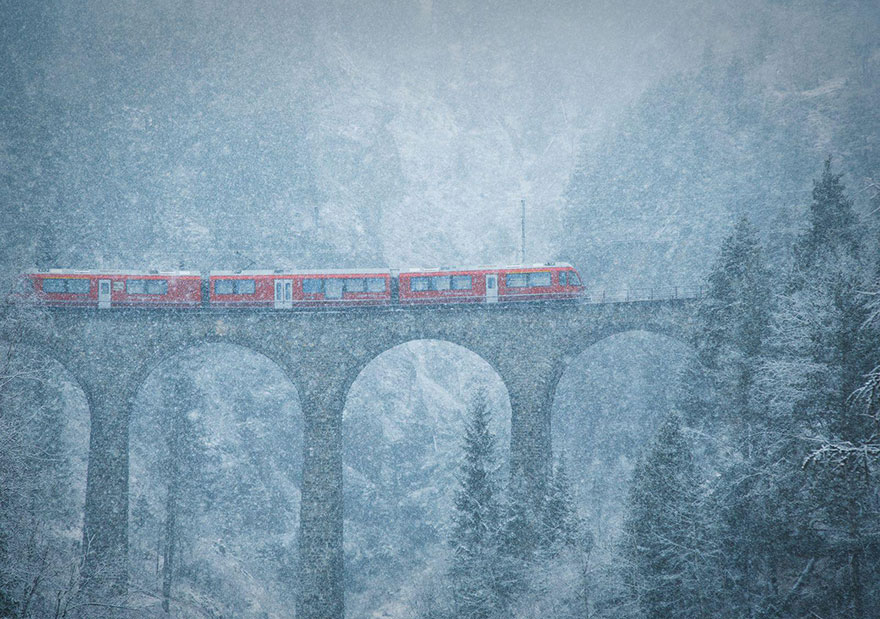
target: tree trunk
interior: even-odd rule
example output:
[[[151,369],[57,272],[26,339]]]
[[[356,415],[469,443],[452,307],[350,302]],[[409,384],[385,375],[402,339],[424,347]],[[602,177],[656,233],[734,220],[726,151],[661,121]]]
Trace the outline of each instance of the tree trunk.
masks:
[[[861,549],[856,549],[851,556],[851,588],[853,599],[853,615],[854,619],[863,619],[864,615],[863,600],[863,590],[861,580],[861,557],[862,553]]]
[[[176,475],[169,486],[166,507],[165,536],[164,558],[163,565],[163,597],[162,608],[165,613],[169,613],[171,590],[173,579],[173,562],[176,549],[176,516],[178,485]]]
[[[170,475],[166,505],[165,530],[165,541],[162,573],[163,577],[162,592],[163,596],[162,607],[166,614],[170,612],[170,601],[173,579],[174,557],[176,550],[177,533],[176,520],[180,487],[180,474],[179,459],[180,455],[177,448],[176,432],[170,443]]]

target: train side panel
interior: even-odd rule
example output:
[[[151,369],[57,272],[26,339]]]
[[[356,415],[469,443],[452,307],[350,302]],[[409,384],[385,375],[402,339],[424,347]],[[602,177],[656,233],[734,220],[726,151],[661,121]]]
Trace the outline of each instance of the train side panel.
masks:
[[[209,278],[209,304],[216,307],[272,307],[274,303],[274,280],[284,278],[281,274],[276,276],[264,275],[243,274],[227,275],[216,275],[212,274]]]
[[[579,296],[579,287],[568,284],[568,273],[575,270],[570,267],[536,267],[522,268],[518,267],[499,270],[499,302],[548,301],[574,298]]]
[[[170,307],[189,308],[201,306],[201,277],[197,275],[150,275],[143,275],[111,276],[111,302],[113,306],[126,307]],[[108,279],[98,275],[96,279]]]
[[[345,273],[299,273],[214,275],[210,276],[209,293],[210,305],[220,307],[266,307],[309,308],[387,305],[391,304],[391,282],[389,273],[362,273],[354,271]],[[276,301],[276,281],[290,282],[290,298]],[[286,296],[289,290],[282,286],[281,293]]]
[[[317,274],[297,275],[297,284],[294,288],[294,305],[301,307],[316,307],[384,306],[391,304],[391,278],[389,273],[352,273]]]
[[[110,281],[109,307],[198,307],[201,303],[201,277],[196,275],[150,274],[136,274],[68,273],[58,272],[54,273],[35,273],[27,276],[33,283],[34,299],[47,305],[57,307],[99,307],[98,286],[101,281]]]
[[[490,274],[498,275],[498,302],[547,301],[579,298],[584,290],[575,270],[567,266],[506,267],[468,270],[420,271],[404,272],[400,274],[400,305],[471,303],[486,303],[486,276]],[[470,277],[470,283],[462,281],[462,277]],[[456,286],[458,276],[460,284]]]
[[[486,291],[486,271],[472,270],[446,270],[444,271],[420,271],[402,272],[399,276],[399,301],[401,305],[414,305],[460,303],[480,303],[485,301]]]

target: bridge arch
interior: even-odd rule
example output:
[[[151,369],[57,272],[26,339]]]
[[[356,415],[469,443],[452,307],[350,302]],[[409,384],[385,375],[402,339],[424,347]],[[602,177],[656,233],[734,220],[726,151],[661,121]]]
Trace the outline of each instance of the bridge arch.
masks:
[[[298,375],[295,364],[291,362],[293,355],[283,346],[274,346],[267,342],[267,338],[253,337],[253,334],[227,334],[220,330],[218,332],[188,337],[170,337],[152,345],[149,353],[135,356],[131,360],[132,367],[130,384],[126,390],[131,396],[137,393],[147,378],[159,368],[179,355],[208,346],[225,346],[262,357],[283,372],[287,380],[295,386],[299,397]]]
[[[240,605],[254,595],[244,574],[262,583],[259,605],[281,615],[295,604],[296,535],[299,525],[303,424],[297,388],[283,367],[263,353],[227,340],[211,339],[170,346],[155,356],[132,398],[129,426],[129,560],[132,595],[145,595],[136,605],[157,604],[163,593],[154,573],[170,549],[168,531],[173,531],[176,544],[174,590],[207,587],[200,594],[237,615],[248,610]],[[187,564],[200,566],[199,582],[182,583],[176,572]],[[177,409],[180,421],[169,428],[169,410]],[[172,594],[172,605],[185,610],[185,599]],[[209,583],[223,582],[222,588]]]
[[[619,524],[633,467],[642,447],[651,437],[662,416],[678,404],[678,377],[688,367],[699,367],[696,351],[680,331],[643,328],[609,330],[594,338],[574,356],[566,358],[565,368],[554,392],[552,415],[554,453],[564,456],[575,499],[599,548],[613,543],[619,533]]]
[[[363,365],[347,393],[343,417],[345,588],[347,613],[357,616],[400,616],[400,607],[413,609],[418,593],[438,577],[444,563],[461,446],[469,401],[482,389],[493,413],[492,429],[496,436],[496,457],[506,470],[510,430],[510,404],[506,386],[497,370],[484,357],[460,344],[437,338],[416,338],[387,347]]]

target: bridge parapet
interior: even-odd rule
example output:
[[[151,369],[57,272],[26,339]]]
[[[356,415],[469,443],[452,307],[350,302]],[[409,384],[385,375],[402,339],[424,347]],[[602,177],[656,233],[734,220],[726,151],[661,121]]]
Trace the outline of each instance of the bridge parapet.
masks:
[[[646,301],[693,300],[703,298],[703,286],[668,286],[666,287],[639,287],[615,289],[605,289],[591,290],[585,294],[584,303],[592,304]]]

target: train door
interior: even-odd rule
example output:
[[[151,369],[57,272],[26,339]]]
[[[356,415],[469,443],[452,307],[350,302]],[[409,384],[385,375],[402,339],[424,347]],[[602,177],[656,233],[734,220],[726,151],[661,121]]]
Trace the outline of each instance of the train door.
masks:
[[[292,308],[292,279],[276,279],[275,284],[274,307],[277,309],[288,309]]]
[[[111,308],[111,280],[107,279],[101,279],[98,283],[98,308]]]
[[[498,299],[497,274],[486,274],[486,303],[497,303]]]
[[[392,270],[391,273],[391,303],[395,305],[399,304],[399,272]]]

